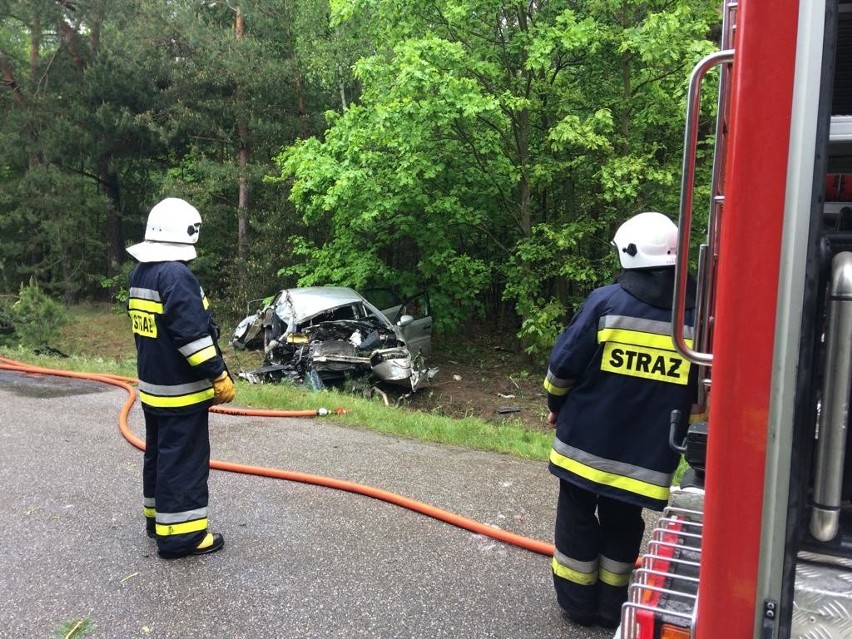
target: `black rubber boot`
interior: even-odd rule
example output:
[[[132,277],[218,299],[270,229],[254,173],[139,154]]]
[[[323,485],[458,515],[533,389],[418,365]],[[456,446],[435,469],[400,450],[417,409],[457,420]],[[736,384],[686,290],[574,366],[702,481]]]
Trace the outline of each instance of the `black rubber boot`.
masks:
[[[184,553],[167,553],[159,552],[160,557],[168,559],[173,559],[191,556],[210,554],[221,550],[224,546],[224,539],[222,535],[218,533],[210,533],[208,532],[204,539],[196,548]]]

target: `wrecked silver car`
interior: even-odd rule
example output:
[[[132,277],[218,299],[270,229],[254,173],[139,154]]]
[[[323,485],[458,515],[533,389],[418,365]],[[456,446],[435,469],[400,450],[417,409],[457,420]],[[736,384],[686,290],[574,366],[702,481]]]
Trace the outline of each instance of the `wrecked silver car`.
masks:
[[[428,300],[424,295],[404,303],[384,297],[392,305],[383,312],[354,290],[342,287],[305,287],[284,289],[271,298],[264,299],[262,308],[239,323],[230,342],[235,349],[263,349],[263,365],[257,369],[239,372],[239,376],[255,383],[287,380],[305,383],[315,389],[357,378],[410,386],[413,391],[431,379],[436,372],[425,367],[425,356],[430,353],[432,320],[428,313]]]

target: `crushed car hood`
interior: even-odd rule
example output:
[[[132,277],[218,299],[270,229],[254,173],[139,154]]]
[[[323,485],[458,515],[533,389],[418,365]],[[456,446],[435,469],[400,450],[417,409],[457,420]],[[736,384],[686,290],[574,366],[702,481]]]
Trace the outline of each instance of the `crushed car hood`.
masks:
[[[283,319],[287,316],[291,317],[298,325],[319,315],[341,307],[356,304],[363,304],[369,307],[379,319],[385,317],[354,290],[342,287],[306,287],[302,288],[286,289],[278,296],[278,302],[275,307],[276,313]],[[386,320],[385,323],[392,328],[390,322]]]
[[[252,382],[272,382],[286,379],[306,383],[317,388],[355,378],[408,385],[414,390],[431,380],[436,371],[425,368],[421,354],[412,356],[398,328],[380,311],[354,290],[342,287],[306,287],[281,290],[266,306],[240,322],[230,343],[236,348],[262,348],[264,355],[263,365],[257,369],[239,372],[240,376]]]

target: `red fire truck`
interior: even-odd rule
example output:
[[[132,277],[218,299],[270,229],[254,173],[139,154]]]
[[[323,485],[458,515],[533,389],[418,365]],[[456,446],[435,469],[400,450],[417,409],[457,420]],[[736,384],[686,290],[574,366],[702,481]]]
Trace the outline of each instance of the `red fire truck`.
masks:
[[[700,61],[690,78],[681,197],[679,260],[673,319],[675,345],[700,371],[708,421],[693,425],[684,441],[673,441],[693,467],[699,488],[675,492],[633,577],[620,631],[622,638],[660,639],[823,638],[852,636],[852,457],[847,440],[852,362],[852,0],[741,0],[724,4],[721,50]],[[718,68],[719,93],[707,235],[692,215],[704,202],[694,202],[696,140],[706,133],[699,106],[702,84],[713,68]],[[680,333],[687,270],[696,263],[699,288],[695,342],[687,344]]]

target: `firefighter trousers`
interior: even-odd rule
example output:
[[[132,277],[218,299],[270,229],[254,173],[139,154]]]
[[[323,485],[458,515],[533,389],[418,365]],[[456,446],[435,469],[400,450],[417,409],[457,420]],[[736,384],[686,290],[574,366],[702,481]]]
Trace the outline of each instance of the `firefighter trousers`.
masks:
[[[171,554],[184,554],[194,549],[205,538],[207,530],[208,484],[210,453],[208,411],[204,410],[178,414],[154,414],[143,410],[146,424],[146,447],[143,466],[143,498],[148,534],[155,533],[159,552]]]
[[[628,582],[642,543],[645,526],[641,507],[599,495],[561,479],[555,530],[555,551],[552,563],[554,585],[558,603],[572,618],[614,624],[620,619],[622,605],[627,599]]]

